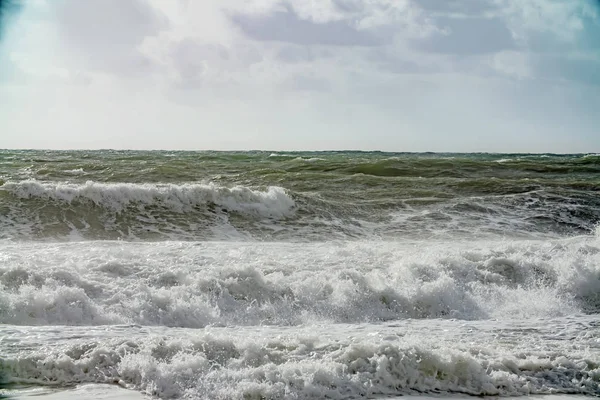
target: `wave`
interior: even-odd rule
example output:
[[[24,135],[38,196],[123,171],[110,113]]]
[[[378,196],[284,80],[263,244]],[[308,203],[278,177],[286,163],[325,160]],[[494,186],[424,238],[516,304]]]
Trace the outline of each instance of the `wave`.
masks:
[[[284,159],[295,158],[299,157],[295,154],[277,153],[272,153],[267,157],[272,158],[277,158]]]
[[[68,204],[79,203],[92,205],[120,212],[131,206],[160,206],[180,213],[189,212],[200,206],[211,204],[219,206],[227,210],[256,215],[269,218],[280,218],[292,213],[295,205],[294,200],[288,196],[282,187],[270,187],[265,191],[260,191],[241,186],[231,188],[218,186],[213,184],[185,184],[181,185],[165,184],[101,183],[90,181],[84,184],[54,183],[44,183],[32,180],[18,182],[6,182],[0,189],[22,199],[38,199],[51,200]]]
[[[210,238],[245,237],[248,225],[263,224],[292,217],[297,207],[294,199],[281,187],[273,186],[260,190],[243,186],[226,187],[213,184],[168,184],[102,183],[90,181],[82,184],[27,181],[7,182],[0,186],[0,208],[3,212],[0,222],[0,238],[31,239],[35,240],[54,239],[71,240],[94,239],[160,240],[169,239],[195,240]]]
[[[317,157],[296,157],[298,158],[294,158],[293,161],[300,161],[305,162],[312,163],[320,161],[325,161],[325,159]]]
[[[64,173],[74,175],[85,175],[86,173],[83,168],[75,168],[77,169],[65,170]]]
[[[574,343],[566,347],[559,341],[550,346],[540,345],[552,331],[537,327],[530,330],[525,341],[537,340],[535,349],[528,350],[513,343],[511,333],[501,329],[488,333],[484,327],[440,323],[438,329],[407,325],[381,325],[375,330],[354,330],[351,337],[338,334],[339,327],[301,329],[292,335],[284,331],[222,329],[205,332],[171,332],[170,336],[134,327],[118,326],[104,331],[117,337],[89,340],[79,331],[66,331],[64,336],[84,338],[76,342],[70,341],[37,351],[32,346],[17,357],[0,358],[0,367],[8,376],[9,382],[18,383],[68,386],[81,383],[114,383],[159,398],[251,399],[314,398],[355,399],[421,393],[449,393],[482,396],[507,396],[556,393],[590,395],[598,394],[598,358],[589,351],[571,349],[585,344],[585,334],[594,334],[593,330],[586,331],[584,326],[556,326],[569,334]],[[497,348],[493,345],[500,337],[506,344]],[[454,333],[442,335],[442,330]],[[467,328],[477,332],[468,334]]]
[[[292,191],[275,185],[261,189],[255,187],[189,183],[180,184],[71,182],[9,181],[0,186],[0,239],[53,240],[117,240],[245,240],[260,239],[296,241],[359,238],[422,238],[441,237],[459,239],[468,235],[477,237],[506,236],[531,238],[580,234],[592,231],[598,222],[598,199],[592,194],[561,192],[564,188],[544,190],[538,182],[516,183],[499,179],[446,182],[446,188],[434,187],[422,188],[412,181],[405,181],[402,185],[387,192],[360,190],[324,190],[316,193]],[[469,192],[474,186],[482,194],[454,198],[447,190]],[[569,185],[586,190],[594,183],[573,181]]]
[[[600,154],[589,154],[582,156],[578,161],[577,159],[577,163],[580,164],[590,167],[597,167],[600,163]]]
[[[3,254],[10,262],[0,269],[0,323],[20,325],[73,325],[134,324],[195,328],[236,325],[295,325],[318,321],[338,323],[357,323],[408,319],[450,318],[468,320],[496,318],[551,318],[585,312],[600,312],[600,245],[596,238],[576,240],[491,244],[479,249],[468,246],[455,250],[448,246],[430,243],[426,249],[396,249],[394,244],[361,243],[315,244],[188,243],[174,242],[155,244],[107,242],[91,242],[5,247]]]

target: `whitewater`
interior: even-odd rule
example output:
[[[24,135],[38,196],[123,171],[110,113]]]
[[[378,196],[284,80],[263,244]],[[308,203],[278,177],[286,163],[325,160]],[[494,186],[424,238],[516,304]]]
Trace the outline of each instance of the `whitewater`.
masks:
[[[600,155],[430,154],[338,152],[293,153],[250,152],[14,151],[0,151],[0,396],[23,398],[298,399],[334,399],[472,396],[600,396],[600,197]]]

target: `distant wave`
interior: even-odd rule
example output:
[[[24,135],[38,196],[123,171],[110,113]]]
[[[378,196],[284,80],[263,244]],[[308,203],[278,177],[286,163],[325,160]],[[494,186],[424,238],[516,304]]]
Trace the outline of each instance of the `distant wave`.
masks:
[[[310,162],[324,161],[324,159],[323,158],[315,157],[297,157],[293,160],[295,161]]]
[[[82,168],[77,168],[75,169],[63,171],[67,174],[78,175],[84,175],[85,173],[84,169]]]
[[[293,154],[277,153],[272,153],[268,156],[271,158],[295,158],[299,156]]]

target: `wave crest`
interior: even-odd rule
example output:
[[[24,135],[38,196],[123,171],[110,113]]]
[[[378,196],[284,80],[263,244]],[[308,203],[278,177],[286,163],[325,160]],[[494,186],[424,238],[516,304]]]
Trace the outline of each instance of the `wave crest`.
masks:
[[[265,191],[256,190],[243,186],[236,186],[231,188],[209,184],[144,184],[122,183],[102,183],[89,181],[84,184],[54,183],[44,183],[32,180],[18,182],[8,182],[3,185],[3,189],[22,199],[36,198],[53,200],[70,204],[77,202],[86,203],[120,212],[131,206],[143,207],[148,206],[160,206],[176,212],[183,213],[191,211],[201,206],[214,205],[221,207],[225,210],[269,218],[282,218],[292,214],[296,204],[283,188],[275,186],[268,187]]]

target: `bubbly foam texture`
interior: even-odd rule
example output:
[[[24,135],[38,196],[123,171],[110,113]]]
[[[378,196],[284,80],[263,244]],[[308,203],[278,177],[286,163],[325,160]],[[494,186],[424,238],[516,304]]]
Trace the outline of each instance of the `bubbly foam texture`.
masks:
[[[9,354],[0,364],[13,382],[67,385],[87,382],[114,383],[161,398],[257,399],[294,398],[353,398],[421,392],[446,392],[476,395],[515,395],[549,393],[597,394],[599,387],[599,353],[584,349],[593,343],[588,336],[595,331],[593,320],[581,320],[575,323],[557,323],[549,330],[545,322],[518,325],[526,334],[522,335],[500,324],[486,323],[460,324],[450,321],[427,325],[416,322],[375,326],[355,325],[350,332],[347,326],[309,327],[289,331],[281,328],[223,329],[214,328],[202,333],[184,330],[162,332],[148,328],[122,326],[103,330],[66,328],[62,331],[44,329],[25,331],[8,327],[3,332],[9,340],[18,336],[29,349],[16,358]],[[42,338],[53,343],[52,348],[36,351],[34,344]]]
[[[592,236],[546,241],[451,243],[389,243],[379,242],[277,243],[87,242],[55,244],[2,243],[0,258],[0,369],[9,383],[66,386],[84,383],[116,384],[160,398],[199,399],[357,398],[418,393],[457,393],[473,395],[517,395],[551,393],[597,394],[600,380],[599,326],[595,316],[581,313],[600,311],[600,240]]]
[[[389,243],[355,242],[296,244],[257,243],[191,243],[169,242],[150,244],[118,242],[86,242],[65,244],[5,245],[0,270],[0,323],[20,325],[94,325],[118,323],[197,328],[213,325],[293,325],[322,322],[345,323],[375,322],[411,318],[456,318],[466,320],[501,318],[555,317],[600,310],[600,245],[595,237],[539,242],[479,243],[483,246],[429,244],[426,249]]]
[[[127,183],[109,184],[90,181],[84,184],[52,183],[44,183],[32,180],[17,182],[7,182],[1,187],[21,198],[34,198],[49,199],[66,203],[85,202],[119,212],[130,206],[161,206],[180,213],[191,211],[196,207],[212,204],[222,207],[230,211],[253,214],[269,218],[280,218],[292,213],[295,205],[294,200],[286,194],[284,189],[279,187],[270,187],[265,191],[260,191],[241,186],[237,186],[232,188],[222,187],[212,184],[135,184]]]

